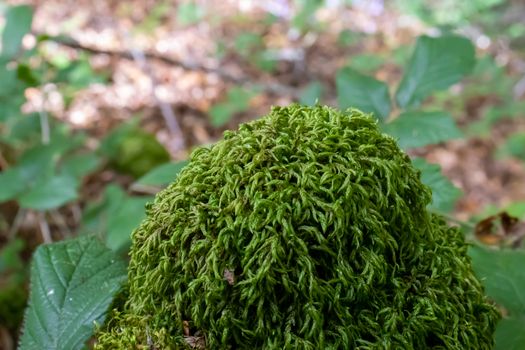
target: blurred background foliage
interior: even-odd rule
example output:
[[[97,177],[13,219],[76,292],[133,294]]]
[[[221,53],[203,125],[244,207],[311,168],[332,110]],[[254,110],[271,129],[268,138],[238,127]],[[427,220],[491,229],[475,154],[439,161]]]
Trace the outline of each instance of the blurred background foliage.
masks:
[[[226,130],[267,113],[271,105],[323,103],[341,108],[356,107],[373,114],[384,131],[397,138],[422,173],[422,180],[433,189],[434,200],[429,208],[464,228],[478,274],[485,279],[488,295],[498,303],[505,317],[497,331],[497,349],[525,348],[525,306],[515,291],[523,290],[525,278],[520,267],[525,261],[521,240],[525,234],[525,98],[525,3],[515,0],[432,1],[428,0],[268,0],[206,1],[202,0],[120,1],[11,1],[1,2],[0,109],[0,349],[15,348],[28,292],[28,262],[37,245],[93,233],[125,259],[132,231],[144,217],[144,206],[182,170],[193,147],[214,143]]]

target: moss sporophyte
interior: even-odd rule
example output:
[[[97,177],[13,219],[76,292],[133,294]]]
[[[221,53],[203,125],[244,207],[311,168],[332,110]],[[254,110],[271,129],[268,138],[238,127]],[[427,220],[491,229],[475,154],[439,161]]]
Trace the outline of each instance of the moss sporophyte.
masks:
[[[442,218],[427,211],[432,192],[420,182],[420,175],[392,138],[381,133],[374,119],[354,109],[341,112],[325,106],[306,107],[293,105],[288,107],[275,107],[266,117],[240,126],[237,132],[226,131],[223,139],[212,146],[195,149],[188,165],[168,188],[161,192],[147,208],[147,218],[133,234],[128,284],[98,335],[97,349],[428,349],[490,349],[493,344],[493,332],[500,314],[485,298],[480,283],[474,276],[463,237],[457,228],[449,227]]]

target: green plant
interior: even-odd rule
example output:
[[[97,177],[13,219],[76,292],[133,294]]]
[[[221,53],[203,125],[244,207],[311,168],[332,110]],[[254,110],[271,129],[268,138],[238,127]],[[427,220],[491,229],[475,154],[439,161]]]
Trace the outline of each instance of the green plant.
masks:
[[[275,108],[264,118],[241,126],[238,132],[226,132],[223,140],[212,146],[197,149],[177,179],[148,206],[147,218],[134,233],[126,301],[113,311],[105,327],[98,335],[98,349],[131,348],[339,349],[362,348],[420,348],[490,349],[493,344],[493,332],[499,316],[495,308],[485,299],[481,285],[474,276],[463,237],[458,229],[449,227],[442,218],[426,211],[431,199],[430,190],[421,183],[419,172],[391,137],[382,134],[374,120],[355,109],[342,113],[327,107],[294,106]]]
[[[111,303],[114,295],[126,277],[126,265],[123,261],[94,237],[82,237],[78,239],[40,246],[35,252],[31,269],[31,281],[32,285],[28,307],[25,314],[23,334],[20,341],[20,349],[81,349],[92,334],[95,324],[103,322],[106,310]]]
[[[24,242],[21,240],[13,240],[2,249],[0,251],[0,324],[5,326],[13,331],[18,327],[22,320],[23,313],[27,300],[27,294],[25,286],[26,274],[26,267],[19,255],[24,247]]]

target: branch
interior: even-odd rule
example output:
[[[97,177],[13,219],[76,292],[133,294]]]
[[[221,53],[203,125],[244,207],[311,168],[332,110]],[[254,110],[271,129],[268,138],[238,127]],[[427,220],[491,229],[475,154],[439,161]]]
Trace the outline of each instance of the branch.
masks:
[[[149,60],[154,60],[168,65],[182,68],[189,71],[198,71],[219,76],[222,80],[239,85],[246,85],[254,87],[261,87],[264,91],[278,95],[287,95],[293,98],[298,98],[298,93],[296,89],[289,86],[277,83],[258,84],[251,82],[249,78],[245,77],[238,77],[232,74],[219,69],[193,63],[186,62],[157,54],[153,52],[143,52],[144,57]],[[60,36],[49,37],[49,40],[67,47],[84,51],[93,54],[103,54],[113,56],[117,56],[124,59],[135,60],[133,52],[129,51],[110,50],[97,48],[84,45],[71,38]]]

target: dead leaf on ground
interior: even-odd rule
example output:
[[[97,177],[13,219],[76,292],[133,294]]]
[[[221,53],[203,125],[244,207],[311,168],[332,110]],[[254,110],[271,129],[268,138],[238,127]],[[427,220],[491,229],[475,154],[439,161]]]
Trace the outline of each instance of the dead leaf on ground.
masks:
[[[515,248],[519,246],[525,234],[525,222],[521,221],[517,218],[510,215],[506,212],[501,212],[497,214],[487,217],[476,224],[475,231],[475,235],[478,240],[487,245],[500,245],[511,246]]]

